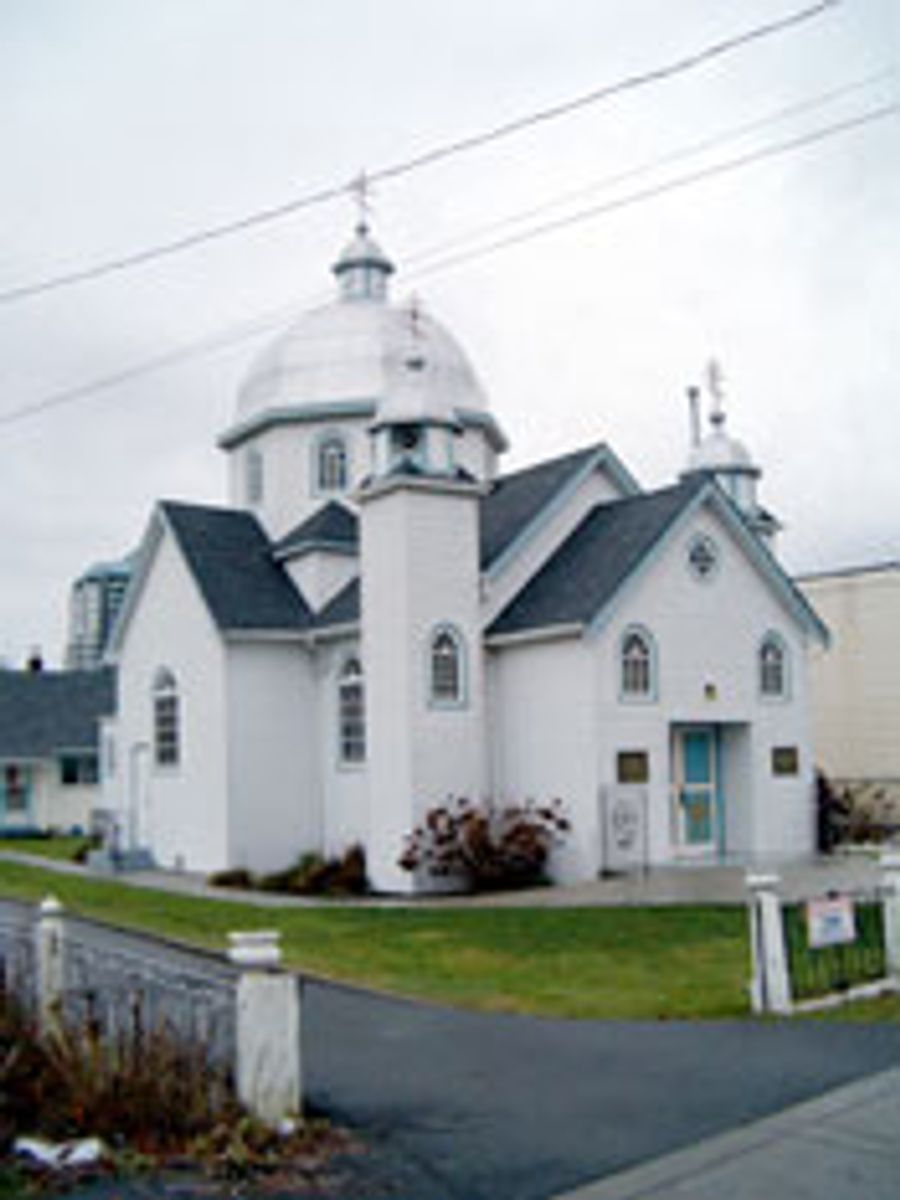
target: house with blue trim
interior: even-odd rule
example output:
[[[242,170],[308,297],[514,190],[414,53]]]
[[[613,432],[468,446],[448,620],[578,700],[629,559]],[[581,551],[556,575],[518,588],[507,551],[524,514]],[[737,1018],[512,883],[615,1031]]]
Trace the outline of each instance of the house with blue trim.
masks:
[[[362,223],[334,265],[337,295],[290,326],[252,365],[220,443],[228,462],[228,507],[161,501],[152,514],[106,657],[119,673],[117,714],[105,724],[104,806],[117,812],[122,843],[168,868],[277,870],[309,850],[335,856],[360,843],[377,890],[402,893],[430,886],[398,865],[405,838],[431,809],[461,795],[485,803],[561,800],[573,828],[552,863],[556,878],[580,881],[606,870],[675,862],[767,860],[808,855],[814,846],[807,658],[828,632],[773,553],[777,523],[756,500],[760,470],[729,432],[715,380],[709,430],[696,430],[681,479],[657,490],[644,491],[608,444],[600,442],[507,474],[499,466],[508,443],[464,350],[418,301],[397,305],[390,298],[391,262]]]

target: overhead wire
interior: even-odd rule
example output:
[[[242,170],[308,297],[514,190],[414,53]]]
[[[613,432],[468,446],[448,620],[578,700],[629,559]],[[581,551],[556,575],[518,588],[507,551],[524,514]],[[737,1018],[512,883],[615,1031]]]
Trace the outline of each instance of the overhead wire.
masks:
[[[666,194],[826,140],[898,114],[900,104],[892,103],[773,144],[642,190],[511,235],[484,246],[450,255],[416,269],[404,270],[401,278],[412,279],[426,276],[582,222],[649,201]],[[200,340],[76,388],[64,390],[0,414],[0,426],[7,426],[56,408],[79,401],[171,366],[216,352],[266,332],[298,311],[299,305],[291,305]]]
[[[719,41],[662,66],[641,71],[573,98],[440,145],[398,162],[365,173],[368,184],[383,183],[557,119],[631,91],[681,75],[757,41],[789,30],[820,17],[843,0],[819,0],[812,5]],[[0,305],[11,304],[124,271],[240,233],[344,196],[353,185],[344,183],[331,185],[217,225],[213,225],[179,237],[83,267],[0,291]]]

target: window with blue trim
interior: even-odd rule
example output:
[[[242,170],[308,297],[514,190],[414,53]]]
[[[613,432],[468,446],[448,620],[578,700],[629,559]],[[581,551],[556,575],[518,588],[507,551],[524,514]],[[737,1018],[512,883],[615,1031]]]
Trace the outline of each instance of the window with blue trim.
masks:
[[[787,651],[783,641],[777,634],[771,633],[766,635],[760,646],[758,657],[758,682],[761,696],[770,699],[781,699],[787,696],[788,678],[788,666]]]
[[[348,454],[344,438],[337,434],[329,434],[322,438],[317,447],[316,464],[316,489],[320,492],[344,492],[348,485]]]
[[[457,705],[462,703],[464,695],[464,650],[461,636],[455,631],[447,627],[441,627],[433,633],[430,643],[429,662],[430,690],[430,698],[433,703],[440,705]]]
[[[364,681],[361,663],[357,658],[350,658],[343,664],[338,681],[338,756],[341,763],[347,765],[357,765],[363,763],[366,757],[366,735]]]
[[[171,671],[166,668],[160,668],[154,677],[153,698],[154,762],[159,767],[175,767],[179,764],[181,753],[180,703],[176,680]]]
[[[652,699],[656,689],[655,652],[652,637],[647,631],[640,629],[628,629],[623,636],[620,649],[620,691],[623,698],[630,699]]]

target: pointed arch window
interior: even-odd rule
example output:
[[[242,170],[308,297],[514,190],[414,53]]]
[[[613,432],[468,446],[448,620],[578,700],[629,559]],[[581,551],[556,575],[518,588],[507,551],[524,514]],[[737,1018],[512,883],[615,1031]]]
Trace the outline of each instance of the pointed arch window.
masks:
[[[625,631],[620,646],[620,691],[622,698],[630,700],[651,700],[655,698],[657,683],[656,655],[654,641],[651,634],[643,628],[631,628]]]
[[[181,754],[180,704],[177,683],[174,675],[168,668],[162,667],[156,673],[153,684],[153,731],[154,761],[157,766],[166,767],[174,767],[179,765]]]
[[[357,765],[363,763],[366,757],[366,737],[364,679],[360,660],[354,657],[347,660],[341,668],[338,683],[338,756],[341,763],[347,765]]]
[[[464,701],[464,692],[465,656],[463,639],[457,631],[447,626],[441,626],[432,633],[429,649],[429,674],[430,684],[429,691],[431,702],[437,705],[461,705]]]
[[[775,633],[768,633],[761,643],[758,654],[758,680],[760,696],[767,699],[785,699],[788,692],[788,657],[786,647],[781,637]]]
[[[344,492],[348,488],[348,453],[345,440],[340,434],[330,433],[322,437],[317,445],[315,469],[316,491],[325,493]]]

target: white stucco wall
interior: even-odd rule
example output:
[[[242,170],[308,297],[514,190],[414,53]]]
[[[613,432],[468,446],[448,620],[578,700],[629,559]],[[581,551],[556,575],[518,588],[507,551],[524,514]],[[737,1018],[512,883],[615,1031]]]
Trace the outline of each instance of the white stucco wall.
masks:
[[[321,850],[321,819],[315,758],[317,753],[313,695],[314,681],[309,652],[296,642],[240,641],[227,644],[228,866],[244,866],[261,873],[276,870],[291,864],[304,852]]]
[[[561,800],[574,828],[553,860],[555,877],[568,881],[589,877],[596,872],[598,859],[597,736],[592,656],[581,637],[513,646],[490,652],[488,659],[489,720],[492,737],[492,798],[499,804]]]
[[[478,588],[478,498],[476,493],[402,486],[363,501],[362,510],[362,642],[367,684],[370,743],[368,767],[371,829],[368,841],[371,878],[384,890],[410,890],[412,879],[395,865],[405,838],[426,810],[452,796],[482,796],[485,788],[484,693]],[[428,698],[428,646],[434,629],[448,623],[462,636],[465,649],[464,704],[437,708]]]
[[[134,831],[162,866],[208,871],[226,866],[228,859],[226,781],[226,708],[223,645],[186,564],[171,535],[165,533],[157,547],[140,598],[127,627],[119,659],[119,719],[117,723],[117,770],[111,789],[120,811],[125,845]],[[168,667],[176,676],[180,704],[181,758],[177,767],[156,766],[153,761],[153,681],[159,667]],[[138,829],[134,830],[135,792],[138,796]]]
[[[229,504],[254,512],[271,538],[277,541],[332,498],[352,505],[353,491],[370,470],[371,455],[367,430],[370,422],[367,418],[343,418],[306,423],[294,423],[274,426],[252,437],[229,451]],[[345,494],[322,493],[315,486],[315,451],[320,440],[331,431],[344,438],[348,453],[348,475],[350,486]],[[248,505],[246,490],[246,457],[251,446],[258,449],[263,459],[263,499],[258,505]]]
[[[863,780],[900,779],[900,566],[894,565],[883,568],[799,580],[799,584],[831,631],[831,647],[814,653],[811,666],[814,738],[817,758],[826,773],[836,779]]]

